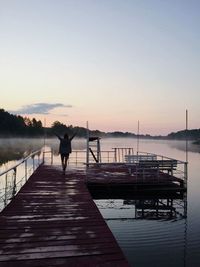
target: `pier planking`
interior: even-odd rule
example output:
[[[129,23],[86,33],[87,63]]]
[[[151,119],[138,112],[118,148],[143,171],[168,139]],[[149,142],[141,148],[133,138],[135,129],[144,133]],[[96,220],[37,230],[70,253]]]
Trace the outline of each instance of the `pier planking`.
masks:
[[[93,201],[85,183],[86,176],[84,171],[69,169],[64,177],[59,168],[51,166],[40,166],[30,178],[11,202],[0,214],[0,267],[28,266],[32,267],[51,266],[73,266],[116,266],[124,267],[129,265],[116,241],[98,209]]]

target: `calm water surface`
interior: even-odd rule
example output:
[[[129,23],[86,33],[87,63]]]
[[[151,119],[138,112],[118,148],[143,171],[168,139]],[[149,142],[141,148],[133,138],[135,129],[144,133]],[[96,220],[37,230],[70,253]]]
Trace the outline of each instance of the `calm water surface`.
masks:
[[[172,266],[177,267],[181,266],[196,267],[200,266],[200,163],[200,148],[189,144],[188,161],[188,189],[186,201],[173,200],[173,207],[178,212],[172,216],[161,209],[157,220],[155,217],[155,210],[148,210],[142,216],[141,211],[138,207],[139,200],[134,196],[128,200],[120,199],[110,199],[96,200],[96,203],[127,258],[132,266],[142,267],[147,266]],[[164,141],[140,140],[139,149],[141,151],[150,152],[174,158],[185,161],[186,157],[185,148],[185,142],[181,141]],[[136,140],[126,139],[123,144],[121,140],[113,139],[111,140],[106,140],[107,146],[111,145],[113,147],[126,145],[136,147]],[[166,199],[161,197],[160,201],[166,204]],[[152,203],[147,196],[147,203]]]
[[[200,147],[189,144],[188,159],[188,190],[186,198],[181,200],[174,199],[170,204],[172,208],[171,212],[167,209],[161,209],[156,212],[154,208],[141,211],[141,203],[155,205],[155,197],[143,196],[142,200],[134,195],[126,199],[99,199],[95,201],[110,228],[127,258],[131,266],[141,267],[152,266],[181,266],[196,267],[200,266],[200,170]],[[185,148],[185,142],[181,141],[166,141],[140,140],[139,149],[141,151],[154,153],[185,161],[186,157]],[[137,140],[128,138],[124,139],[119,138],[117,139],[101,139],[101,149],[109,150],[115,147],[137,147]],[[73,140],[73,149],[85,149],[85,140]],[[15,146],[19,140],[9,145],[9,153],[18,151],[19,146]],[[58,141],[56,139],[47,141],[56,151],[58,148]],[[1,151],[6,150],[6,144],[5,139],[0,141]],[[161,195],[159,199],[161,204],[168,205],[167,199]],[[42,140],[38,143],[34,141],[32,145],[38,147],[42,146]],[[11,157],[6,164],[11,165],[15,162]],[[59,163],[59,158],[57,155],[54,162]],[[5,167],[5,163],[0,166],[0,170]],[[0,154],[2,159],[3,153]],[[25,149],[27,152],[27,145]]]

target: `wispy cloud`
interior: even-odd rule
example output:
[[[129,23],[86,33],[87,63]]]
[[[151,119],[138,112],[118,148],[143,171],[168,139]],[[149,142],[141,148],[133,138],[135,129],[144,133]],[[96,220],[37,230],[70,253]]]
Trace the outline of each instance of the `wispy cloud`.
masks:
[[[52,109],[59,108],[70,108],[73,106],[71,105],[67,105],[60,103],[53,103],[55,104],[49,103],[34,103],[36,104],[32,104],[24,106],[21,108],[17,110],[14,110],[10,111],[11,113],[23,115],[24,114],[49,114]]]

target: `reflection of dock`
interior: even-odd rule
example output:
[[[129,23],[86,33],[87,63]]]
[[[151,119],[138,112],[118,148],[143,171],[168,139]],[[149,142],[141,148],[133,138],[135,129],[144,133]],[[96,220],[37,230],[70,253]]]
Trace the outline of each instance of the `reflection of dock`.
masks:
[[[87,171],[87,184],[94,199],[124,199],[124,203],[128,204],[129,202],[135,206],[135,213],[131,219],[164,219],[168,220],[182,218],[186,218],[187,214],[187,179],[187,175],[185,163],[181,162],[179,163],[184,167],[182,171],[180,169],[177,173],[177,161],[173,159],[157,159],[156,155],[131,156],[131,162],[119,163],[104,163],[90,164],[90,165]]]
[[[137,200],[135,204],[135,218],[140,219],[153,219],[157,220],[162,219],[169,220],[181,218],[181,219],[186,218],[186,198],[184,195],[181,200],[177,201],[177,200],[172,198],[162,199],[149,199]]]
[[[69,171],[65,177],[56,168],[42,166],[34,173],[8,206],[2,212],[0,216],[0,233],[1,237],[0,244],[0,266],[86,266],[129,266],[113,236],[93,201],[91,196],[85,185],[85,173],[82,171]]]
[[[187,218],[187,193],[185,192],[183,193],[171,191],[167,192],[161,191],[134,191],[123,189],[125,190],[120,189],[116,190],[110,190],[112,189],[105,186],[103,191],[103,188],[95,187],[89,187],[91,192],[92,196],[97,202],[102,200],[107,202],[107,204],[120,200],[121,204],[120,205],[116,204],[116,209],[122,210],[125,209],[129,209],[133,211],[129,214],[129,218],[123,217],[123,220],[127,219],[130,220],[140,219],[151,220],[181,220]],[[119,220],[118,216],[117,218],[105,219],[112,220],[114,219]],[[104,207],[100,207],[101,210]]]

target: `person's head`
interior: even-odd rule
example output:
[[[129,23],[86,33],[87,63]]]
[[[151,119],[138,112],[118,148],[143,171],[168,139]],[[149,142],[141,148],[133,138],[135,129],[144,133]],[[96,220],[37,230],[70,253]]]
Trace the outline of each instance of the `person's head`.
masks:
[[[64,134],[64,139],[69,139],[69,138],[67,133]]]

